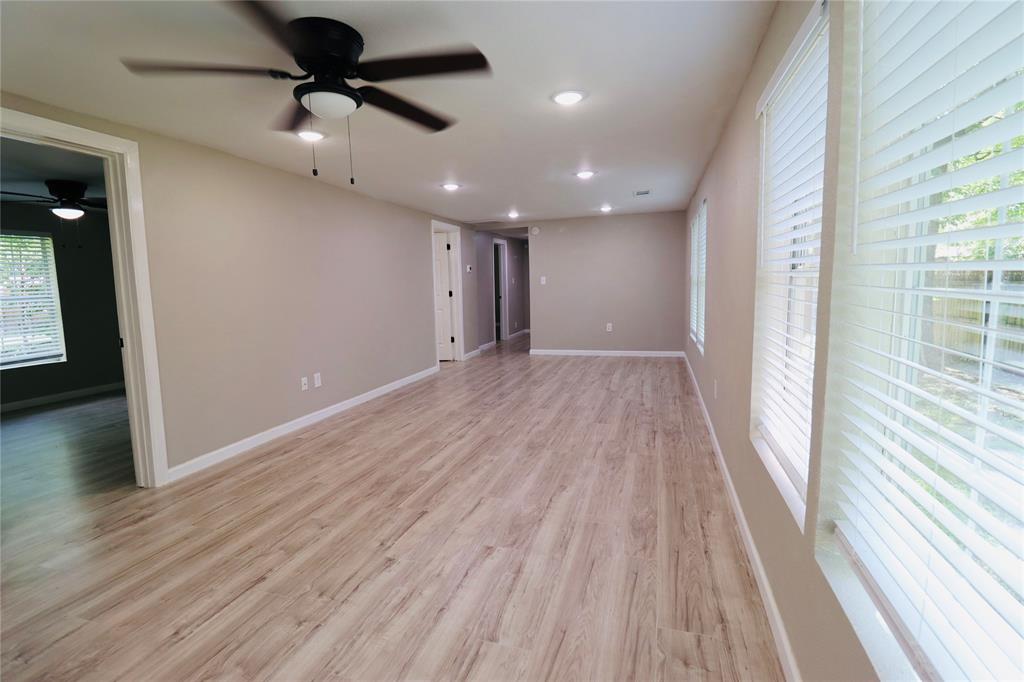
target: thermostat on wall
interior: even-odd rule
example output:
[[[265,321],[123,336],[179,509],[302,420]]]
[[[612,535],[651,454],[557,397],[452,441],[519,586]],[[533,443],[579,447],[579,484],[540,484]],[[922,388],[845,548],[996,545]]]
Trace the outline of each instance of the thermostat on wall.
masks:
[[[536,235],[538,235],[540,231],[539,227],[535,227],[537,226],[531,228],[531,234]]]

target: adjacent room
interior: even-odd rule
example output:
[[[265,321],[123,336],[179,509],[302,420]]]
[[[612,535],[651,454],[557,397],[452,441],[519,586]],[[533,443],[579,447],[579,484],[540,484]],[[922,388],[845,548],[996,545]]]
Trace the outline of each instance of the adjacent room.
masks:
[[[3,680],[600,680],[1024,680],[1024,2],[1017,0],[319,1],[3,1],[0,7],[0,669]]]

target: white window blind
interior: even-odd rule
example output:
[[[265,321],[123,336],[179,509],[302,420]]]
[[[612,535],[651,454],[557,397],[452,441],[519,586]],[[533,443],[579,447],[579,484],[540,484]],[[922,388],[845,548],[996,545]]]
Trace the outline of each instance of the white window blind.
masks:
[[[66,357],[52,239],[48,236],[21,234],[2,234],[0,238],[0,352],[0,367],[6,369],[20,366],[64,361]]]
[[[824,167],[828,65],[827,21],[813,23],[811,34],[797,39],[803,41],[762,113],[762,166],[760,248],[756,295],[755,349],[753,360],[751,430],[757,448],[797,519],[802,525],[806,496],[811,429]]]
[[[837,228],[837,250],[832,305],[828,421],[823,453],[827,461],[826,501],[840,541],[920,674],[931,679],[1024,679],[1024,305],[1024,14],[1024,3],[986,2],[864,2],[862,10],[858,192],[854,224]]]
[[[699,217],[695,215],[690,226],[690,305],[689,319],[691,336],[695,342],[697,338],[698,320],[699,280],[700,276],[699,269],[699,223]]]
[[[690,333],[699,349],[703,352],[705,332],[707,265],[707,202],[705,198],[701,204],[690,228]]]

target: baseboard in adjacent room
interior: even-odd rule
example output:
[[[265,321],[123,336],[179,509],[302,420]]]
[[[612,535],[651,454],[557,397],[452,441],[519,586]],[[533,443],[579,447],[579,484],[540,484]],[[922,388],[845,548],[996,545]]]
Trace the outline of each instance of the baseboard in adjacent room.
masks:
[[[168,469],[166,480],[161,483],[169,483],[193,474],[225,461],[259,446],[325,419],[437,373],[439,369],[438,364],[429,368],[308,414],[205,454]]]
[[[801,678],[789,638],[764,567],[758,552],[727,466],[708,411],[692,368],[684,353],[684,358],[691,381],[695,389],[700,407],[709,432],[711,443],[728,492],[728,497],[740,530],[740,534],[758,586],[773,635],[784,675],[789,682],[799,682]]]
[[[530,349],[530,355],[545,356],[594,356],[617,357],[662,357],[685,358],[685,351],[643,351],[621,350],[588,350],[566,349]]]
[[[467,353],[464,355],[463,360],[468,360],[478,356],[481,352],[481,348],[477,348],[477,349]]]
[[[481,352],[487,350],[496,346],[496,341],[492,341],[486,343],[479,346],[477,350]]]
[[[22,409],[27,409],[80,398],[123,390],[125,386],[123,381],[94,386],[16,401],[0,405],[0,410],[4,413]]]
[[[509,337],[505,340],[510,340],[519,336],[525,334],[529,333],[530,329],[522,329],[508,336]]]

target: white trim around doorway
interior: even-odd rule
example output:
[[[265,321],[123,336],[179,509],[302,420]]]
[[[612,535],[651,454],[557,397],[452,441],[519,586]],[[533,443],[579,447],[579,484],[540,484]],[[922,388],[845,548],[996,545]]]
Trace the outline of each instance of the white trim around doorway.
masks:
[[[0,111],[0,135],[25,142],[61,148],[101,158],[104,165],[118,322],[124,345],[122,352],[136,483],[143,487],[154,487],[167,482],[168,469],[164,419],[150,281],[138,144],[134,141],[117,137],[3,107]]]
[[[463,270],[461,249],[461,227],[451,224],[436,220],[431,220],[432,280],[436,284],[436,274],[434,270],[433,235],[437,233],[449,233],[452,246],[451,257],[454,262],[451,268],[450,277],[453,289],[452,313],[453,317],[453,334],[455,338],[455,347],[454,360],[463,361],[467,359],[464,346],[463,299]],[[433,297],[430,305],[435,306]]]

